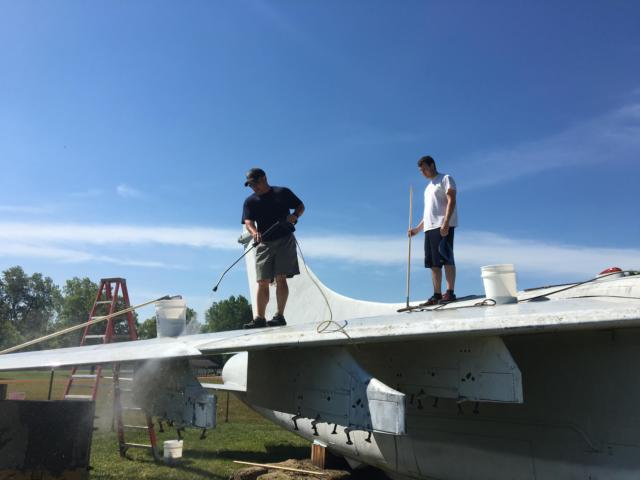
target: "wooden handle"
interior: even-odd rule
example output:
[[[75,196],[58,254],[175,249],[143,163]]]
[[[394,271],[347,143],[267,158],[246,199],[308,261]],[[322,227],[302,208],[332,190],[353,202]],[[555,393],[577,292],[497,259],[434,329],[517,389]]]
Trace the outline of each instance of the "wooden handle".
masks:
[[[410,295],[410,279],[411,259],[411,255],[412,235],[410,234],[408,238],[408,259],[407,266],[406,289],[406,306],[409,307]],[[413,195],[412,186],[410,186],[409,193],[410,193],[409,210],[409,231],[412,227],[412,201]]]

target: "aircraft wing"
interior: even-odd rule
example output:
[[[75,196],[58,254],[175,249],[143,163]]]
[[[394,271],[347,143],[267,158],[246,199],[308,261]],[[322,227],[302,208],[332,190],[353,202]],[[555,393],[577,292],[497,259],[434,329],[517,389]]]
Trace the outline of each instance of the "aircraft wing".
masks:
[[[406,313],[400,313],[353,319],[335,324],[308,323],[283,327],[233,331],[117,343],[0,355],[0,371],[99,364],[161,358],[185,358],[203,355],[267,349],[344,345],[360,343],[408,341],[442,337],[499,335],[583,329],[598,329],[640,326],[640,299],[598,297],[566,299],[495,306],[468,306],[450,305],[443,309]]]

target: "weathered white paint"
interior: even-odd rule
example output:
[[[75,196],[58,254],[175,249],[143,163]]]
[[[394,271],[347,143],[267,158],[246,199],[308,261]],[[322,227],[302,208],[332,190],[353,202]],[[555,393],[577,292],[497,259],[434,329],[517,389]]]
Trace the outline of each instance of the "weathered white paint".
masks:
[[[640,398],[640,386],[634,380],[633,367],[640,352],[640,328],[625,329],[548,332],[503,337],[505,344],[522,373],[524,403],[477,402],[438,396],[437,392],[425,393],[432,383],[431,373],[421,356],[430,351],[445,350],[452,339],[430,338],[407,343],[365,344],[348,347],[354,357],[370,374],[406,395],[406,436],[350,429],[348,425],[327,423],[289,409],[277,410],[254,406],[258,412],[311,441],[316,439],[328,444],[333,452],[357,462],[373,465],[393,473],[394,478],[477,480],[544,479],[636,479],[640,470],[640,418],[636,413]],[[316,347],[307,350],[309,356],[317,356]],[[280,350],[280,354],[285,357],[294,350]],[[413,372],[406,368],[413,361]]]
[[[330,319],[339,323],[354,318],[395,313],[404,304],[394,304],[356,300],[342,295],[330,289],[322,283],[305,263],[298,250],[298,260],[301,274],[288,279],[289,295],[285,313],[288,324],[318,323]],[[255,262],[255,248],[245,256],[245,263],[248,277],[254,315],[257,314],[255,301],[257,289]],[[271,318],[276,312],[275,291],[275,285],[270,285],[270,301],[266,313],[267,318]]]
[[[138,341],[134,344],[120,343],[0,355],[0,371],[85,364],[95,364],[158,358],[194,357],[203,354],[223,353],[273,348],[342,345],[358,343],[406,341],[432,337],[471,336],[533,333],[537,332],[632,327],[640,325],[640,275],[621,279],[584,285],[555,296],[551,294],[548,301],[519,303],[510,305],[466,307],[478,303],[478,299],[449,305],[441,309],[358,318],[342,322],[346,334],[338,330],[317,333],[317,322],[274,328],[222,332]],[[523,299],[547,293],[555,289],[546,289],[521,295]]]
[[[339,331],[317,332],[317,324],[294,325],[285,327],[235,331],[136,341],[134,344],[120,343],[0,355],[0,371],[76,365],[110,363],[116,361],[130,361],[154,358],[170,358],[193,357],[203,354],[223,353],[272,348],[313,346],[318,345],[346,345],[355,343],[404,341],[428,337],[496,335],[550,331],[631,327],[640,325],[640,299],[599,298],[562,299],[538,303],[523,303],[490,307],[455,308],[389,315],[348,320],[344,329],[348,336]]]
[[[397,434],[405,434],[404,395],[376,379],[361,366],[346,349],[339,347],[315,348],[312,355],[301,349],[290,350],[285,352],[269,350],[250,352],[247,368],[247,401],[253,405],[293,412],[300,416],[312,418],[317,422],[345,425],[355,430],[380,431]],[[222,378],[227,379],[226,370]]]

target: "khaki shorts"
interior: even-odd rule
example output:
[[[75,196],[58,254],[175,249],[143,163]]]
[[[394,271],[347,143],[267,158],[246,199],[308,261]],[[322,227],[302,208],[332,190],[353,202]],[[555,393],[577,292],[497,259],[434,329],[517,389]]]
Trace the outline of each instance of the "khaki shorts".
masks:
[[[256,248],[256,268],[257,280],[266,280],[273,281],[277,276],[284,275],[289,278],[300,273],[298,263],[295,236],[291,234],[275,240],[262,242]]]

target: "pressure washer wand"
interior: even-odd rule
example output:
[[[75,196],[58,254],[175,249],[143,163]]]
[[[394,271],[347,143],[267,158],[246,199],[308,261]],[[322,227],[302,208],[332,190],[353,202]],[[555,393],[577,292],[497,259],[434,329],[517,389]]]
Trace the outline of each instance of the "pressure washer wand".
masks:
[[[252,250],[262,242],[253,242],[252,246],[249,248],[235,261],[223,272],[215,286],[213,288],[213,292],[217,292],[217,290],[225,275],[243,258]],[[277,221],[262,234],[261,237],[267,236],[270,231],[274,228],[283,222]]]

